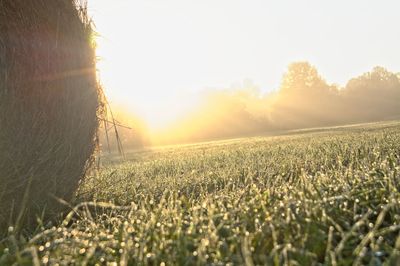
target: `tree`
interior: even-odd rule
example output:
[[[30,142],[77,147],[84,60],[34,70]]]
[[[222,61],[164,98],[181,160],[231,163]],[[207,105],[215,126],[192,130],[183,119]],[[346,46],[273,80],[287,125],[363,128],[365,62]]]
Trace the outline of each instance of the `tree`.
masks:
[[[337,118],[336,111],[340,99],[339,98],[337,87],[328,85],[324,79],[319,74],[316,68],[307,62],[297,62],[289,65],[288,69],[283,77],[277,99],[274,105],[272,118],[279,128],[295,128],[313,126],[329,125],[335,123]]]
[[[280,89],[282,93],[297,91],[302,91],[309,90],[308,91],[322,88],[327,86],[326,82],[322,79],[317,70],[314,66],[307,62],[297,62],[290,64],[287,71],[284,75],[282,81]]]
[[[351,79],[346,86],[343,95],[352,112],[353,116],[358,117],[359,120],[373,120],[391,118],[391,117],[400,115],[400,81],[399,76],[379,66],[373,68],[372,72],[367,72],[358,77]]]

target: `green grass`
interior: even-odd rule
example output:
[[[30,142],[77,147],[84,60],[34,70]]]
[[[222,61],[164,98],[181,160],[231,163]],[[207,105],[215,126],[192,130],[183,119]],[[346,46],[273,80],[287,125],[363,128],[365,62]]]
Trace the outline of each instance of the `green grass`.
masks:
[[[163,148],[130,154],[130,160],[122,163],[110,163],[99,172],[89,176],[81,186],[78,195],[78,204],[64,220],[52,227],[41,226],[35,234],[24,237],[13,235],[11,228],[8,237],[0,243],[0,264],[24,264],[45,263],[65,265],[72,264],[127,265],[205,265],[353,265],[365,264],[376,265],[400,265],[400,123],[391,123],[293,133],[286,136],[251,138]]]

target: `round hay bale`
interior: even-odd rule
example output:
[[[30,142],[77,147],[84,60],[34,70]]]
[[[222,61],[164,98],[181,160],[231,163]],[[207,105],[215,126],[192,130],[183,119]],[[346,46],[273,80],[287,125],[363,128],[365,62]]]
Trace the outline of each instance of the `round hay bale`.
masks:
[[[101,90],[97,81],[95,65],[96,61],[92,27],[84,6],[73,0],[0,0],[0,231],[9,225],[20,226],[32,225],[39,218],[53,218],[63,208],[57,197],[70,202],[91,160],[96,144],[96,134],[98,127],[98,117],[101,106]]]

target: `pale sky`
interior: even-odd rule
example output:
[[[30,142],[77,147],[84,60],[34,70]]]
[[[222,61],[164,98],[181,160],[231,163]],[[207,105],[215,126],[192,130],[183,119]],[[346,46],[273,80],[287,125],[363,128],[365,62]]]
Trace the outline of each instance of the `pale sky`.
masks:
[[[288,64],[294,61],[306,60],[316,66],[320,73],[327,81],[345,85],[348,79],[370,70],[373,66],[381,65],[395,72],[400,72],[400,0],[392,0],[264,0],[89,0],[90,13],[101,36],[98,41],[98,55],[101,59],[98,65],[103,83],[110,102],[124,106],[147,121],[151,127],[159,127],[171,121],[194,105],[201,91],[207,88],[226,88],[245,79],[251,79],[264,93],[276,89]]]

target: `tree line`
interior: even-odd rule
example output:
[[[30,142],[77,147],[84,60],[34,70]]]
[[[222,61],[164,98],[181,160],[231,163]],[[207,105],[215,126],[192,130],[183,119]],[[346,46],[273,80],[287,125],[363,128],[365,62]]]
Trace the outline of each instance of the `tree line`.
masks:
[[[261,94],[255,85],[248,81],[240,87],[222,90],[212,90],[204,93],[202,104],[165,132],[160,132],[160,142],[183,142],[198,141],[219,138],[225,138],[256,135],[282,130],[339,125],[397,119],[400,118],[400,74],[391,72],[382,67],[375,67],[370,71],[352,79],[343,87],[334,84],[330,84],[320,75],[315,67],[307,62],[297,62],[290,64],[282,79],[279,89],[271,93]]]

